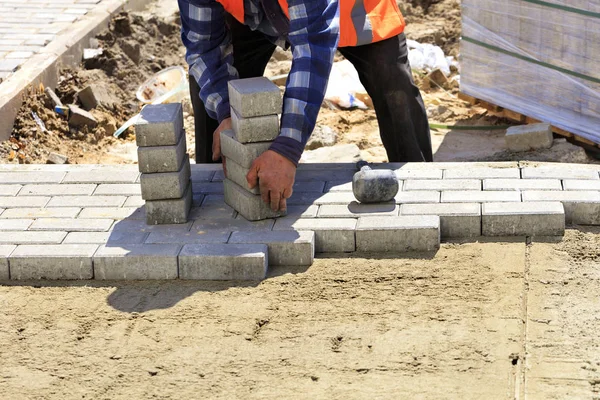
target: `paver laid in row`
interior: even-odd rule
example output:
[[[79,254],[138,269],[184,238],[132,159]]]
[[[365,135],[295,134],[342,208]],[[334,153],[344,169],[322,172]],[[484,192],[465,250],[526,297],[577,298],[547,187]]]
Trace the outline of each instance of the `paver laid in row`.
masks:
[[[62,180],[62,183],[93,183],[97,184],[106,183],[135,183],[140,173],[136,171],[124,169],[123,170],[97,169],[99,170],[77,171],[68,171]]]
[[[65,176],[65,172],[43,171],[28,172],[26,171],[20,171],[18,172],[0,172],[0,182],[3,184],[18,184],[41,183],[61,183],[61,182]]]
[[[0,207],[9,209],[12,208],[24,208],[39,207],[43,207],[47,205],[51,198],[44,196],[2,196],[0,199]]]
[[[329,204],[320,206],[318,213],[318,218],[356,218],[368,216],[398,216],[399,210],[399,206],[394,203],[360,204],[362,203],[353,202],[347,205],[331,205]]]
[[[438,204],[402,204],[400,211],[400,215],[410,215],[414,216],[431,215],[436,215],[440,217],[440,232],[442,238],[468,238],[481,236],[481,205],[478,203],[440,203]]]
[[[192,188],[194,194],[201,194],[224,195],[224,186],[222,182],[206,182],[204,183],[193,183]],[[234,164],[233,162],[230,164]]]
[[[563,190],[575,190],[592,191],[596,190],[600,191],[600,180],[596,181],[597,180],[572,180],[567,179],[563,180]]]
[[[118,207],[123,206],[127,198],[124,196],[55,196],[50,199],[46,207]]]
[[[353,252],[356,250],[355,231],[357,220],[346,218],[310,218],[300,219],[291,217],[278,218],[273,228],[274,231],[288,231],[292,230],[301,231],[315,231],[315,251],[318,253],[332,253]]]
[[[23,218],[75,218],[80,212],[82,208],[76,207],[56,207],[52,208],[14,208],[5,210],[0,216],[0,219]]]
[[[441,169],[396,169],[395,173],[398,179],[402,180],[417,179],[443,179],[443,170]]]
[[[432,179],[424,180],[412,179],[405,181],[402,190],[406,191],[425,190],[435,190],[439,191],[446,190],[481,190],[483,181],[475,179],[444,179],[436,180]]]
[[[483,182],[483,190],[488,191],[502,191],[535,190],[562,190],[561,180],[557,179],[485,179]]]
[[[506,191],[443,191],[441,195],[441,203],[457,203],[480,202],[480,203],[487,202],[521,202],[521,196],[520,192]]]
[[[126,220],[116,221],[111,228],[111,231],[123,231],[146,232],[155,232],[159,231],[166,232],[189,232],[192,225],[192,221],[188,221],[187,223],[183,224],[148,225],[144,220],[138,220],[124,219]]]
[[[315,251],[315,233],[311,231],[263,231],[261,232],[233,232],[228,242],[232,244],[266,244],[268,249],[268,262],[270,266],[309,266],[313,263]]]
[[[484,236],[563,236],[565,229],[565,214],[563,206],[560,202],[528,202],[524,203],[484,203],[482,206],[482,232]]]
[[[426,203],[440,203],[440,192],[436,191],[399,191],[395,197],[396,204]]]
[[[137,196],[141,195],[141,189],[140,184],[100,184],[93,193],[93,195],[122,196]]]
[[[378,252],[382,253],[416,251],[432,251],[440,247],[440,220],[438,216],[398,216],[396,217],[363,217],[359,219],[356,229],[356,249],[361,252]]]
[[[93,256],[95,279],[104,280],[130,280],[153,279],[174,279],[178,278],[178,262],[177,257],[180,251],[181,246],[177,244],[142,244],[140,245],[133,244],[129,245],[101,245]]]
[[[9,269],[8,258],[17,246],[15,245],[0,245],[0,281],[7,280],[10,278],[9,273]]]
[[[443,179],[481,179],[504,178],[514,178],[518,179],[521,177],[519,168],[470,168],[466,166],[464,168],[448,169],[444,171]]]
[[[57,245],[18,245],[9,258],[9,262],[11,279],[20,280],[61,279],[65,280],[82,279],[93,279],[93,270],[92,257],[99,245],[91,244],[59,244]]]
[[[0,231],[0,244],[18,244],[16,245],[25,244],[60,244],[68,233],[63,231],[59,232],[54,232],[46,231],[42,232],[28,231]]]
[[[93,184],[28,184],[23,187],[19,193],[19,196],[58,196],[77,195],[84,196],[91,195],[96,189],[97,185]]]
[[[275,223],[275,219],[269,219],[257,221],[249,221],[243,218],[218,218],[216,219],[208,219],[204,220],[202,219],[196,220],[190,230],[192,232],[203,233],[211,231],[229,232],[238,231],[271,231]]]
[[[23,186],[18,184],[0,184],[0,196],[16,196],[19,192]]]
[[[522,169],[522,179],[537,179],[541,178],[558,179],[587,179],[596,180],[600,179],[599,171],[583,169],[576,169],[557,167],[546,167],[543,166],[539,167],[526,167]]]
[[[563,203],[567,223],[587,225],[596,225],[600,224],[600,192],[595,191],[525,191],[521,194],[524,202],[552,202],[559,201]]]
[[[223,230],[197,231],[192,229],[190,232],[179,232],[175,233],[171,232],[151,232],[144,242],[150,244],[172,243],[189,244],[227,243],[232,231]]]
[[[145,216],[143,208],[129,207],[92,207],[88,208],[84,208],[78,216],[78,218],[91,219],[104,218],[108,219],[108,218],[116,220],[129,219],[145,219]]]
[[[4,219],[0,221],[0,231],[24,231],[35,221],[32,219]]]
[[[118,245],[133,244],[143,244],[148,235],[148,232],[113,231],[108,232],[69,232],[62,243],[65,244],[114,244]]]
[[[220,195],[208,195],[203,200],[200,206],[192,209],[190,213],[190,218],[194,220],[199,219],[210,219],[233,218],[237,213],[236,211],[224,202],[224,196]]]
[[[81,232],[108,231],[113,224],[113,219],[95,219],[73,218],[39,218],[34,221],[28,229],[30,231],[65,231],[70,232],[77,231]]]
[[[268,267],[268,247],[263,244],[185,244],[179,254],[179,278],[184,279],[225,280],[260,280],[265,278]]]

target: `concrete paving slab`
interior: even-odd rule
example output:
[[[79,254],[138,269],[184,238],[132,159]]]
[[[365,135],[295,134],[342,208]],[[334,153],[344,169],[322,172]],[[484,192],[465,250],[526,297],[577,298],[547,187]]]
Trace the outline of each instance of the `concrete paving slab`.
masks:
[[[260,190],[258,185],[251,189],[248,186],[246,177],[249,172],[250,168],[245,168],[231,159],[227,161],[227,178],[242,188],[253,194],[260,194]],[[214,183],[197,185],[201,190],[198,192],[203,193],[220,193],[216,190],[220,190],[223,194],[223,184],[220,182],[212,182]],[[214,185],[215,187],[211,189],[210,185]],[[207,189],[211,192],[206,191]]]
[[[127,199],[125,196],[53,196],[47,204],[47,208],[56,207],[58,208],[63,207],[122,207]]]
[[[532,190],[555,190],[559,191],[562,190],[561,180],[557,179],[485,179],[483,182],[483,190],[490,191],[509,191]]]
[[[123,170],[113,169],[115,170],[107,169],[85,170],[81,171],[77,170],[68,171],[61,183],[92,183],[96,184],[109,183],[135,183],[139,176],[139,172],[123,168]]]
[[[190,185],[190,166],[187,154],[183,163],[178,171],[174,172],[154,173],[150,174],[142,173],[140,180],[141,192],[143,200],[156,200],[177,199],[182,198],[186,191]]]
[[[69,195],[86,196],[91,195],[98,185],[93,184],[28,184],[23,187],[19,193],[19,196],[65,196]]]
[[[436,215],[440,217],[440,231],[442,239],[457,238],[469,238],[481,236],[481,205],[478,203],[442,203],[438,204],[402,204],[400,211],[400,215],[410,215],[414,216],[425,215]]]
[[[395,197],[396,204],[406,204],[429,203],[440,203],[440,192],[436,191],[409,191],[405,192],[400,190]]]
[[[278,218],[273,228],[274,231],[288,231],[292,230],[299,231],[315,231],[315,251],[318,253],[336,253],[353,252],[356,250],[355,231],[357,220],[348,218],[310,218],[300,219],[291,217]]]
[[[0,281],[7,280],[10,278],[9,269],[8,259],[10,255],[14,250],[18,246],[14,245],[0,245]]]
[[[148,200],[145,205],[146,215],[146,223],[150,225],[179,224],[185,224],[188,220],[189,215],[192,204],[192,195],[191,184],[189,184],[183,196],[178,199],[152,200]]]
[[[228,90],[231,107],[242,117],[253,117],[274,114],[280,114],[282,110],[283,100],[279,88],[267,78],[263,77],[252,78],[233,80],[229,82]]]
[[[482,181],[475,179],[448,179],[444,180],[430,179],[425,180],[415,179],[405,180],[402,191],[413,191],[434,190],[438,191],[447,190],[482,190]]]
[[[318,217],[321,218],[357,218],[367,216],[398,216],[399,212],[399,206],[393,203],[362,204],[355,201],[347,205],[335,205],[327,204],[323,205],[319,208]]]
[[[89,219],[112,219],[116,220],[129,219],[145,219],[145,216],[143,208],[129,207],[91,207],[87,208],[84,208],[78,216],[78,218]]]
[[[274,114],[270,115],[265,115],[245,118],[238,115],[234,108],[232,106],[231,118],[233,130],[235,134],[236,139],[241,143],[268,142],[273,141],[279,134],[279,120],[278,115]]]
[[[0,184],[0,196],[16,196],[19,192],[23,186],[18,184],[10,184],[4,185],[6,184]]]
[[[13,208],[5,210],[0,216],[0,218],[5,219],[18,218],[16,219],[29,218],[75,218],[80,212],[82,208],[76,207],[55,207],[53,208]]]
[[[224,157],[232,160],[245,168],[250,168],[253,161],[263,153],[268,150],[270,146],[270,142],[263,142],[243,144],[239,142],[235,138],[235,133],[231,130],[222,131],[220,136],[221,144],[221,150]]]
[[[177,259],[181,246],[177,244],[143,244],[139,245],[104,245],[99,247],[93,257],[94,265],[94,278],[100,280],[153,280],[174,279],[178,278],[178,263]]]
[[[5,219],[0,221],[0,231],[25,231],[34,221],[34,219]]]
[[[176,145],[184,133],[183,126],[183,109],[181,103],[172,103],[168,104],[148,105],[140,112],[140,116],[135,124],[136,144],[141,147],[156,146],[163,146]]]
[[[93,195],[114,196],[137,196],[141,195],[141,188],[139,184],[135,183],[131,184],[101,184],[97,187],[93,193]]]
[[[43,279],[56,280],[68,280],[93,279],[92,256],[98,247],[97,245],[62,244],[56,245],[44,244],[46,245],[21,245],[16,248],[9,258],[10,278],[14,280],[39,280]]]
[[[522,179],[538,179],[542,178],[551,179],[587,179],[596,180],[600,179],[598,171],[579,168],[581,169],[575,169],[551,166],[551,167],[542,166],[538,167],[526,167],[522,169]]]
[[[600,191],[600,181],[592,180],[566,179],[562,181],[564,190],[571,190],[592,191]]]
[[[562,203],[558,202],[526,202],[522,203],[486,203],[482,204],[482,234],[485,236],[563,236],[565,231],[565,212]]]
[[[358,252],[380,252],[384,253],[397,252],[420,251],[432,251],[439,248],[440,244],[440,222],[438,216],[397,216],[395,217],[363,217],[359,218],[356,230],[356,247]]]
[[[180,233],[166,232],[151,232],[144,243],[151,244],[171,243],[188,244],[227,243],[232,231],[219,231],[221,230],[214,231],[192,230],[193,231]]]
[[[285,211],[273,211],[267,204],[263,202],[262,198],[258,195],[253,194],[231,181],[225,178],[224,185],[224,198],[226,203],[248,220],[256,221],[266,219],[279,217],[285,215]]]
[[[313,263],[315,251],[315,233],[311,231],[264,231],[260,232],[233,232],[227,243],[234,244],[266,244],[268,248],[268,261],[270,266],[309,266]]]
[[[594,191],[523,191],[523,202],[553,202],[558,201],[562,202],[565,210],[566,222],[570,224],[595,225],[600,224],[600,192]]]
[[[65,172],[44,171],[34,172],[23,171],[19,172],[0,172],[0,181],[3,184],[28,184],[32,183],[36,184],[47,183],[61,183],[61,182],[65,176]]]
[[[245,231],[268,231],[272,229],[275,223],[275,219],[269,219],[257,221],[249,221],[243,218],[216,218],[205,220],[201,219],[194,222],[190,230],[192,232],[196,232],[200,234],[211,231],[222,232]]]
[[[521,202],[521,192],[501,191],[443,191],[441,195],[441,203],[449,203],[488,202]]]
[[[110,232],[70,232],[63,241],[63,244],[105,244],[120,245],[139,244],[143,244],[149,233],[143,232],[119,231],[112,231]]]
[[[113,219],[89,219],[79,218],[75,219],[69,218],[39,218],[34,221],[28,229],[30,231],[62,231],[71,232],[75,231],[84,232],[97,232],[108,231],[113,224]]]
[[[0,244],[14,244],[18,245],[25,244],[60,244],[67,234],[65,231],[55,232],[50,232],[48,231],[44,232],[22,231],[0,231]]]
[[[140,173],[154,173],[173,172],[177,172],[186,159],[186,141],[184,136],[181,136],[177,145],[166,146],[138,147],[138,164]]]
[[[45,207],[48,203],[50,201],[50,197],[42,196],[2,196],[0,199],[0,208],[26,208]]]
[[[262,244],[188,244],[182,247],[179,257],[180,279],[211,280],[261,280],[265,278],[268,267],[268,250],[266,245]]]
[[[464,168],[448,169],[444,171],[444,179],[484,179],[507,178],[518,179],[521,177],[519,168],[468,168],[465,164]]]

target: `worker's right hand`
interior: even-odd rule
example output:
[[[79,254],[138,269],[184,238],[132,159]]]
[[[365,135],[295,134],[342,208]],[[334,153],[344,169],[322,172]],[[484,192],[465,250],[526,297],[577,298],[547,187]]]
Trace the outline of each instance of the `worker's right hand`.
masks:
[[[223,120],[213,134],[212,157],[212,161],[218,161],[222,157],[220,143],[220,133],[225,130],[232,129],[232,123],[230,117]]]

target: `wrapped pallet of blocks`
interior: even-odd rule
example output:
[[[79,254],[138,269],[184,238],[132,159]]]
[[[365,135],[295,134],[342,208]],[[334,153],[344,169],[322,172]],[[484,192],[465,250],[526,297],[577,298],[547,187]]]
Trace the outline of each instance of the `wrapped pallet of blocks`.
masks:
[[[233,130],[228,130],[221,132],[221,151],[226,160],[227,177],[224,181],[224,198],[226,203],[248,220],[253,221],[282,216],[285,212],[273,211],[262,200],[258,186],[249,189],[246,177],[255,159],[268,150],[272,142],[279,135],[279,120],[278,115],[281,111],[282,105],[282,98],[278,87],[265,77],[253,78],[236,80],[229,82],[229,95]]]
[[[503,0],[463,0],[463,25],[461,49],[461,92],[471,96],[548,123],[596,143],[600,142],[600,0]]]

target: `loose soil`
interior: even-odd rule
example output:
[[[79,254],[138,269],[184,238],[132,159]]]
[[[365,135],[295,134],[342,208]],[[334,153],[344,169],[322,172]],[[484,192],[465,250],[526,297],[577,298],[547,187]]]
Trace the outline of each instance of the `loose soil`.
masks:
[[[527,246],[524,238],[488,242],[444,244],[437,253],[411,254],[383,260],[375,256],[320,258],[309,268],[275,268],[264,282],[136,282],[15,283],[0,287],[0,347],[4,356],[0,368],[0,389],[5,399],[26,399],[254,398],[258,399],[303,398],[359,399],[364,398],[458,398],[462,399],[563,398],[599,398],[600,356],[596,341],[600,328],[597,294],[600,289],[599,230],[568,230],[564,242],[535,241]]]
[[[55,90],[64,104],[77,103],[76,93],[91,83],[98,84],[108,88],[115,99],[115,106],[98,108],[91,111],[100,124],[94,129],[71,129],[65,119],[54,112],[41,88],[32,88],[20,111],[10,140],[0,144],[0,163],[45,163],[50,152],[55,152],[69,156],[69,163],[136,163],[134,136],[131,129],[117,140],[111,134],[139,110],[142,104],[134,97],[140,84],[153,74],[166,67],[177,65],[185,66],[184,51],[179,35],[179,20],[176,3],[158,2],[144,12],[118,15],[112,22],[108,30],[98,36],[98,46],[105,50],[98,59],[83,63],[79,68],[62,71],[60,82]],[[436,161],[500,160],[529,159],[541,161],[591,162],[581,148],[563,143],[558,151],[545,151],[529,153],[511,153],[505,150],[503,137],[504,131],[482,131],[432,130],[432,140]],[[438,45],[448,54],[458,59],[460,30],[460,0],[413,0],[399,4],[408,23],[406,33],[410,39]],[[337,134],[337,144],[355,144],[360,150],[360,156],[369,161],[388,161],[380,138],[374,110],[341,110],[324,103],[317,124],[333,129]],[[415,71],[415,80],[422,91],[431,122],[454,125],[495,125],[509,123],[492,116],[484,109],[467,104],[457,98],[458,83],[452,82],[442,87],[430,84],[421,71]],[[289,73],[291,58],[290,52],[277,51],[268,66],[266,77]],[[194,124],[191,107],[186,97],[184,104],[189,154],[194,159]],[[35,121],[32,112],[36,113],[45,124],[46,132]],[[454,71],[451,80],[459,72]]]

